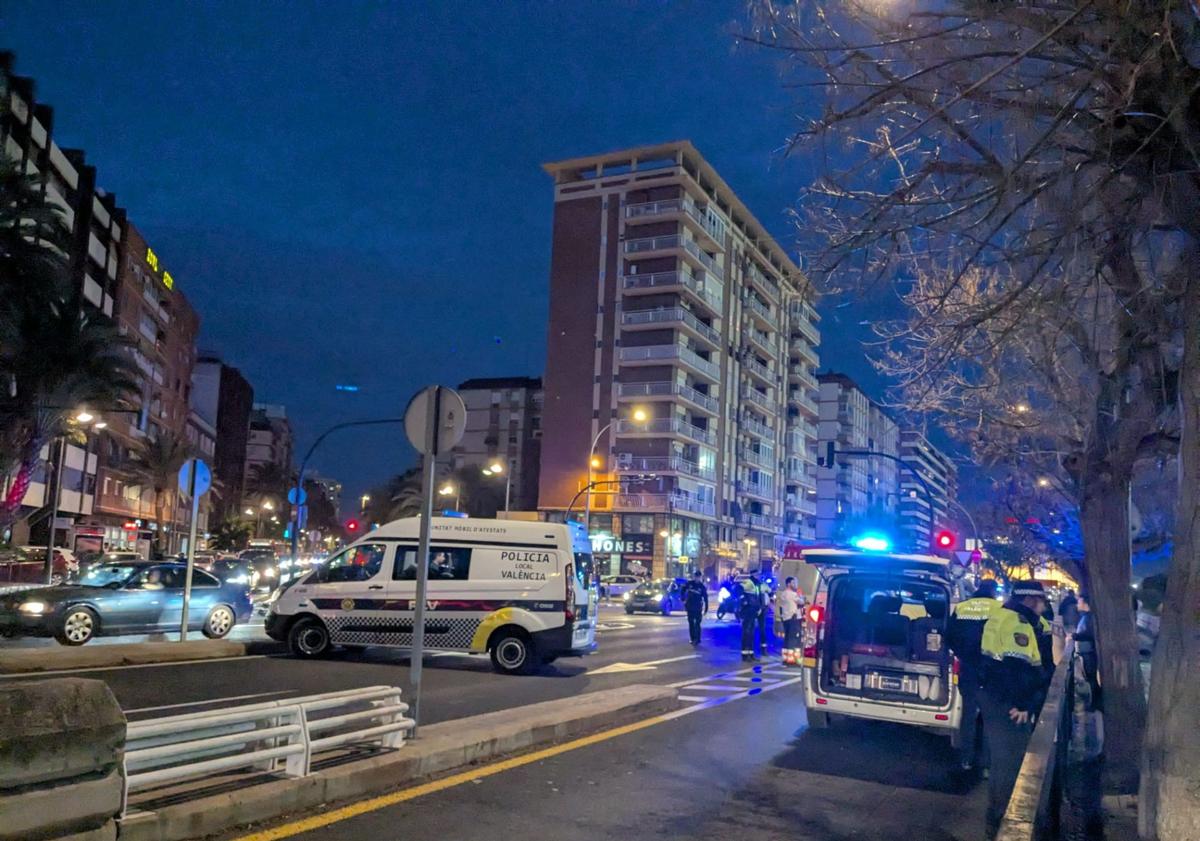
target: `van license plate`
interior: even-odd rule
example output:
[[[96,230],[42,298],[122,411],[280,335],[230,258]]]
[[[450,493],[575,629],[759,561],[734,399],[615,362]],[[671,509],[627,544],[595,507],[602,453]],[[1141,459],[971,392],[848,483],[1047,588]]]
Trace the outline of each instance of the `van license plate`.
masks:
[[[879,688],[891,691],[903,691],[903,683],[902,679],[896,677],[880,675],[879,678]]]

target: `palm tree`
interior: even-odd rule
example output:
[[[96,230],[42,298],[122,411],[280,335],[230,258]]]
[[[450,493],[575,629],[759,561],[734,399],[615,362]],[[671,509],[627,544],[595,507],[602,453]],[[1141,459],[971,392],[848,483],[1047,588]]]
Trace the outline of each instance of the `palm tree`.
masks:
[[[112,410],[122,405],[125,395],[135,391],[137,373],[130,350],[130,343],[107,317],[87,310],[77,289],[72,291],[68,260],[71,243],[61,210],[46,199],[38,181],[25,175],[8,159],[0,155],[0,470],[13,474],[4,499],[0,503],[0,527],[10,524],[20,509],[45,443],[70,431],[70,418],[83,406]]]
[[[131,455],[131,467],[154,492],[154,505],[157,528],[155,536],[155,551],[162,551],[162,537],[166,530],[165,508],[169,492],[174,493],[180,468],[194,453],[192,446],[172,433],[164,432],[152,440],[145,439]]]
[[[287,498],[287,493],[295,487],[296,473],[274,462],[266,462],[256,465],[252,473],[248,478],[248,487],[251,494],[262,499],[272,499],[276,504]]]

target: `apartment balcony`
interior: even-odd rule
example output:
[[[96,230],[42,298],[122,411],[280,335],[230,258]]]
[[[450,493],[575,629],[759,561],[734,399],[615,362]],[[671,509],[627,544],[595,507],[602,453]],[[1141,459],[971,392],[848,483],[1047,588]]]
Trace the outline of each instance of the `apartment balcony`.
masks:
[[[793,317],[791,324],[791,329],[801,334],[811,345],[815,347],[820,345],[821,336],[819,331],[810,319],[806,317]]]
[[[752,418],[743,416],[739,419],[738,426],[739,430],[756,436],[762,439],[773,442],[775,438],[775,434],[773,429],[767,425]]]
[[[798,339],[794,338],[790,342],[790,350],[814,368],[819,367],[820,363],[817,354],[808,340],[801,338]]]
[[[719,280],[723,280],[723,270],[717,260],[705,252],[696,241],[682,234],[672,234],[663,236],[628,239],[624,241],[624,254],[628,257],[637,257],[666,256],[672,254],[680,254],[698,269],[709,272]]]
[[[629,420],[621,420],[617,422],[617,434],[626,437],[681,437],[700,444],[715,446],[716,436],[714,431],[697,426],[679,417],[657,418],[644,422]]]
[[[775,470],[777,467],[775,455],[773,451],[756,451],[749,447],[741,446],[737,451],[739,460],[760,467],[770,470]]]
[[[798,384],[802,386],[811,392],[819,392],[819,383],[805,364],[792,362],[789,366],[788,377],[790,382]]]
[[[683,271],[668,271],[651,273],[631,274],[623,276],[623,289],[627,296],[642,294],[655,294],[674,291],[688,295],[697,302],[711,310],[713,314],[719,317],[723,310],[723,288],[721,284]]]
[[[676,397],[709,415],[715,416],[719,415],[719,401],[714,397],[703,393],[689,386],[673,382],[647,382],[645,383],[621,383],[617,385],[618,399],[638,402],[648,400],[672,399]]]
[[[775,304],[778,304],[781,294],[781,289],[779,283],[774,279],[767,276],[752,265],[746,275],[751,284],[756,288],[770,301]]]
[[[815,498],[809,497],[803,493],[787,495],[786,506],[792,510],[798,511],[804,514],[812,515],[816,515],[816,505]]]
[[[748,480],[743,480],[738,482],[738,488],[741,493],[766,501],[773,501],[775,492],[774,483],[769,481],[760,481],[756,482]]]
[[[710,518],[716,518],[716,507],[714,503],[704,502],[680,495],[672,494],[638,494],[617,494],[614,509],[647,512],[663,512],[670,513],[687,512]]]
[[[819,412],[818,404],[810,397],[806,391],[800,388],[789,388],[788,399],[789,403],[806,411],[813,417],[818,416]]]
[[[744,386],[741,390],[741,397],[761,409],[771,414],[779,414],[779,408],[773,399],[766,394],[748,386]]]
[[[776,377],[765,365],[752,358],[748,357],[741,362],[743,370],[758,378],[762,384],[768,387],[773,387],[777,385]]]
[[[762,352],[769,358],[774,358],[777,354],[779,347],[778,343],[767,333],[753,326],[749,326],[744,332],[744,336],[751,344]]]
[[[623,366],[671,364],[675,361],[697,373],[710,379],[714,382],[718,382],[720,378],[720,367],[715,363],[704,359],[695,352],[686,347],[676,344],[635,347],[620,347],[620,360]]]
[[[746,513],[744,516],[745,522],[752,527],[767,530],[775,530],[778,526],[778,518],[770,515],[753,513]]]
[[[644,310],[625,311],[622,315],[622,325],[626,330],[653,329],[665,326],[676,327],[709,344],[713,350],[719,350],[722,344],[720,333],[713,327],[704,323],[683,306]]]
[[[769,305],[764,303],[751,293],[743,296],[744,309],[754,317],[762,329],[767,330],[775,329],[777,325],[773,316]]]
[[[660,457],[639,457],[626,453],[617,455],[615,464],[617,472],[677,474],[690,476],[705,481],[711,482],[715,480],[715,470],[711,467],[704,467],[697,463],[678,456]]]
[[[655,222],[667,219],[677,219],[687,223],[713,247],[723,251],[725,235],[724,226],[718,221],[711,218],[689,197],[626,205],[625,216],[628,225],[633,225],[643,222]]]

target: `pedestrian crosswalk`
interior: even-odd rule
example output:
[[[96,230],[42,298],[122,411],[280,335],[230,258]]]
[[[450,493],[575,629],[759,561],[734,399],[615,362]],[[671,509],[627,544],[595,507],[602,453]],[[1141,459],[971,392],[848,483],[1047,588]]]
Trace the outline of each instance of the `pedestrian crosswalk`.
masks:
[[[679,690],[678,698],[681,702],[698,704],[721,703],[739,697],[756,694],[767,687],[781,684],[798,682],[802,676],[800,670],[769,664],[765,664],[682,681],[671,685]]]

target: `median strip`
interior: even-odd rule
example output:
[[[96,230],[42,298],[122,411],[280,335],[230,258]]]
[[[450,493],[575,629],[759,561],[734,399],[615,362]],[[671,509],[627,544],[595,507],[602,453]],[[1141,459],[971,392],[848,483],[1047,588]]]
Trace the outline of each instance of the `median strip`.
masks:
[[[246,643],[223,640],[197,640],[184,642],[155,642],[101,645],[86,647],[33,648],[0,650],[0,676],[14,676],[134,666],[157,665],[195,661],[227,659],[283,651],[279,644],[255,642]]]

